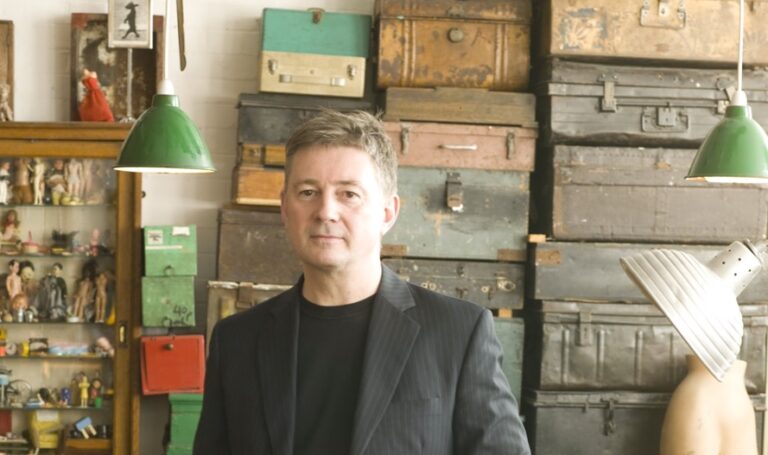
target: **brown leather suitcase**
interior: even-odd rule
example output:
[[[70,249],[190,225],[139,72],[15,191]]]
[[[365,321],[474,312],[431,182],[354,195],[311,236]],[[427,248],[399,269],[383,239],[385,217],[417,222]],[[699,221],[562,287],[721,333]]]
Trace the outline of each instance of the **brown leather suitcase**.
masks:
[[[735,64],[738,56],[738,32],[739,2],[726,0],[693,1],[679,0],[637,0],[627,1],[605,0],[546,0],[539,2],[538,22],[541,35],[539,53],[548,56],[571,57],[597,59],[636,59],[658,61],[704,62],[714,64]],[[744,57],[745,64],[760,65],[768,64],[768,55],[765,51],[768,35],[764,31],[768,16],[768,3],[764,0],[746,1]]]
[[[534,166],[535,142],[538,131],[534,128],[499,127],[488,125],[468,125],[404,122],[385,122],[384,126],[397,152],[400,166],[432,167],[443,168],[447,167],[515,171],[532,171]]]
[[[378,29],[379,42],[377,84],[379,88],[394,87],[434,87],[443,86],[515,91],[527,89],[529,80],[531,4],[530,0],[432,0],[428,1],[410,0],[379,0],[376,11],[379,18]]]

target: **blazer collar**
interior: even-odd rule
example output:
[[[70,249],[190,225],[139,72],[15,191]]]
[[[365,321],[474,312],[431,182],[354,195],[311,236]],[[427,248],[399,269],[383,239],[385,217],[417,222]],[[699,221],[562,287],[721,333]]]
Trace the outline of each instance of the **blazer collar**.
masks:
[[[403,312],[416,305],[406,283],[387,267],[382,266],[383,270],[381,283],[373,307],[369,325],[359,393],[354,422],[350,453],[354,455],[363,454],[376,427],[390,402],[410,354],[420,328],[418,324]]]
[[[382,265],[382,278],[373,306],[369,325],[351,444],[351,454],[356,455],[363,453],[392,398],[421,326],[402,312],[416,305],[407,285],[393,271]],[[297,363],[300,290],[303,280],[303,276],[294,287],[279,296],[272,313],[273,319],[265,328],[260,337],[258,355],[262,399],[271,442],[275,454],[292,455],[295,421]]]

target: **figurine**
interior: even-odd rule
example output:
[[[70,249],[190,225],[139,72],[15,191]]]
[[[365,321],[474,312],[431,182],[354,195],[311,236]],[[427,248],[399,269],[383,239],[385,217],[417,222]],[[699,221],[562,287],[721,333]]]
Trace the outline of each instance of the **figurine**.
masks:
[[[59,405],[63,407],[67,407],[71,405],[72,401],[72,393],[70,389],[71,388],[63,387],[60,392],[60,396]]]
[[[95,165],[95,159],[82,159],[82,198],[85,203],[88,203],[90,197],[93,190],[92,184],[93,180],[93,176]]]
[[[6,83],[2,83],[0,86],[0,122],[13,121],[13,113],[10,107],[10,93],[11,89],[10,85]]]
[[[43,205],[43,201],[45,192],[45,175],[47,167],[45,161],[41,158],[35,158],[33,161],[33,188],[34,198],[33,205]]]
[[[88,407],[88,396],[89,396],[88,392],[90,385],[88,378],[84,373],[80,373],[81,376],[78,382],[78,386],[80,390],[80,407]]]
[[[71,312],[72,322],[79,322],[85,320],[85,312],[86,306],[90,304],[92,295],[93,285],[91,280],[87,278],[80,278],[77,289],[75,293],[74,301]]]
[[[102,245],[101,238],[101,234],[99,228],[94,228],[91,233],[91,236],[88,244],[88,248],[86,251],[86,255],[91,256],[97,256],[104,252],[107,249]]]
[[[94,121],[113,122],[114,118],[113,114],[101,89],[98,80],[98,76],[96,72],[83,68],[81,81],[85,88],[85,94],[78,108],[81,121]]]
[[[31,162],[29,158],[17,158],[15,161],[15,165],[13,189],[14,201],[18,204],[30,204],[34,201],[30,178],[30,174],[32,171]]]
[[[11,164],[10,161],[3,161],[0,165],[0,204],[7,205],[8,201],[10,181],[10,168]]]
[[[62,204],[67,205],[77,205],[82,203],[82,192],[83,168],[82,163],[80,160],[72,158],[73,159],[69,159],[65,167],[65,174],[67,185],[67,195],[62,200]]]
[[[29,306],[29,301],[26,295],[22,293],[17,294],[11,299],[10,304],[11,313],[15,322],[25,322],[25,314]]]
[[[22,283],[21,278],[19,274],[20,268],[20,264],[18,260],[14,259],[9,261],[8,266],[9,271],[5,283],[5,287],[8,297],[10,302],[14,297],[22,292]]]
[[[2,222],[2,234],[0,235],[0,239],[4,242],[11,243],[15,246],[20,240],[18,233],[18,228],[20,224],[16,210],[11,209],[4,214]]]
[[[20,261],[19,268],[19,275],[21,279],[21,291],[32,301],[34,301],[37,295],[39,287],[38,282],[34,277],[35,271],[35,267],[30,260]]]
[[[96,340],[95,345],[94,351],[101,354],[105,357],[114,357],[115,349],[107,338],[102,336]]]
[[[95,312],[95,322],[105,322],[106,317],[107,295],[107,290],[108,278],[106,272],[102,272],[97,275],[95,282],[96,291],[94,300]]]
[[[62,320],[66,318],[67,298],[67,288],[66,281],[61,277],[63,266],[59,263],[54,263],[49,273],[41,280],[40,287],[40,291],[37,295],[36,304],[39,313],[42,318],[54,321]]]
[[[54,205],[60,205],[62,197],[66,192],[66,179],[64,165],[64,161],[61,159],[54,159],[52,167],[48,169],[45,180],[51,195],[51,203]]]
[[[90,180],[86,191],[85,200],[86,204],[92,205],[105,203],[106,199],[106,192],[105,190],[108,178],[107,173],[107,169],[99,160],[91,160],[92,162],[90,172],[84,172],[84,177]]]
[[[95,377],[92,381],[89,390],[89,401],[91,406],[96,407],[101,407],[101,403],[103,392],[103,387],[101,379],[99,377]]]

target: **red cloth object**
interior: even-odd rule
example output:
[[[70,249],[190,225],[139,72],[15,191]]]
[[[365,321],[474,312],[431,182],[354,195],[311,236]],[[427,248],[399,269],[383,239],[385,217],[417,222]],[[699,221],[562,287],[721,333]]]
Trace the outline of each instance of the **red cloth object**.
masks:
[[[97,121],[114,122],[114,118],[105,96],[100,87],[97,78],[93,77],[84,77],[82,82],[86,89],[86,93],[79,105],[79,115],[81,121]]]

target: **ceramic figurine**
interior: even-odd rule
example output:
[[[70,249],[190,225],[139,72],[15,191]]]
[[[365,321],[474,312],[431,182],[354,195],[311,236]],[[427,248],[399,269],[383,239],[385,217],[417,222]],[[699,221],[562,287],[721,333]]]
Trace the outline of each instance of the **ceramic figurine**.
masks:
[[[7,205],[9,201],[9,197],[10,177],[10,169],[11,165],[10,161],[5,161],[0,164],[0,204]]]
[[[14,161],[15,165],[13,176],[14,177],[13,188],[13,194],[15,203],[20,204],[31,204],[34,200],[31,182],[30,179],[30,173],[32,172],[31,161],[29,158],[18,158]]]
[[[104,272],[102,272],[97,275],[95,282],[96,291],[94,300],[95,312],[95,322],[105,322],[106,318],[107,296],[108,275]]]
[[[11,97],[10,93],[11,89],[10,85],[6,83],[2,83],[0,86],[0,122],[5,122],[14,120],[13,112],[10,106]]]
[[[13,259],[8,262],[8,274],[6,278],[5,285],[6,292],[8,296],[9,301],[22,292],[22,282],[19,274],[20,268],[19,260]]]
[[[67,194],[68,198],[63,198],[62,204],[69,205],[77,205],[82,203],[83,177],[83,169],[82,162],[78,159],[73,158],[68,160],[65,166],[65,174],[67,185]]]
[[[45,192],[45,175],[47,166],[45,162],[42,158],[35,158],[33,161],[33,194],[34,198],[33,203],[35,205],[43,205]]]
[[[54,205],[60,205],[62,197],[66,192],[66,180],[64,162],[62,159],[54,159],[52,167],[47,170],[45,182],[51,194],[51,203]]]

